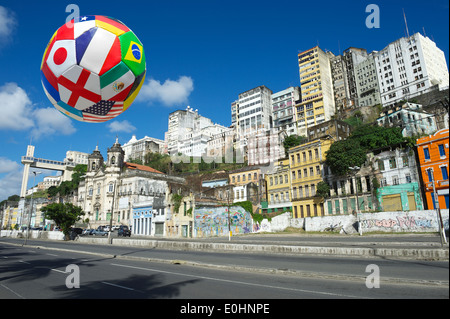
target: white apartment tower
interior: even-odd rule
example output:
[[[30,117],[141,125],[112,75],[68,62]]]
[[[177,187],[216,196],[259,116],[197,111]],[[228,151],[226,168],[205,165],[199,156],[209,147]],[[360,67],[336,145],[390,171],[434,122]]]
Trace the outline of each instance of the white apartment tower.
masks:
[[[275,132],[279,132],[284,131],[287,136],[294,135],[298,134],[297,126],[297,122],[296,109],[295,107],[296,101],[300,100],[300,87],[289,87],[289,88],[273,94],[272,99],[273,127]]]
[[[173,112],[169,115],[168,131],[166,135],[169,155],[175,155],[179,153],[188,156],[199,157],[205,155],[207,152],[208,141],[215,135],[227,131],[228,127],[213,123],[211,119],[202,116],[198,114],[198,110],[194,110],[188,106],[186,110],[180,110]]]
[[[377,72],[377,68],[375,63],[374,56],[377,52],[371,52],[367,58],[355,67],[355,77],[358,99],[358,106],[364,107],[365,106],[372,106],[376,105],[381,104],[380,90]]]
[[[237,126],[239,129],[237,132],[238,137],[243,138],[256,134],[257,132],[270,130],[272,127],[272,102],[271,97],[273,92],[265,86],[263,85],[239,94],[239,99],[237,102],[237,111],[239,121]]]
[[[443,51],[439,49],[433,41],[419,33],[416,33],[409,37],[403,37],[391,43],[382,50],[375,54],[375,63],[377,70],[382,105],[387,106],[392,105],[402,100],[407,100],[413,97],[427,92],[431,89],[437,88],[441,90],[449,87],[449,74],[447,65]]]

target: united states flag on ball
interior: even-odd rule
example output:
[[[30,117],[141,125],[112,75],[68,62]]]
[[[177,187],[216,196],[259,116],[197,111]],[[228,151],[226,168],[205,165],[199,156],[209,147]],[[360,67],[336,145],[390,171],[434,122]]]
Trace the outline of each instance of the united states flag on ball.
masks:
[[[146,63],[143,46],[134,33],[121,22],[111,17],[99,16],[84,16],[65,24],[56,31],[50,40],[45,50],[41,65],[41,78],[44,91],[51,102],[58,110],[69,117],[83,122],[94,123],[104,122],[112,119],[119,115],[132,104],[143,84],[146,72]]]

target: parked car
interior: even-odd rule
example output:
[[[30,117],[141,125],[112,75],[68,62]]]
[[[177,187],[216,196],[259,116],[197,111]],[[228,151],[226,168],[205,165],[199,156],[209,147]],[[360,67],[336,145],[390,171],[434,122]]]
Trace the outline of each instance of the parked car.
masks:
[[[123,226],[123,225],[119,227],[118,232],[118,236],[121,236],[126,237],[126,236],[130,237],[131,235],[131,230],[127,227],[129,226]]]
[[[94,229],[84,229],[81,235],[84,236],[91,235],[93,230]]]
[[[97,229],[92,231],[92,235],[97,236],[107,236],[108,234],[109,233],[105,231],[100,229]]]

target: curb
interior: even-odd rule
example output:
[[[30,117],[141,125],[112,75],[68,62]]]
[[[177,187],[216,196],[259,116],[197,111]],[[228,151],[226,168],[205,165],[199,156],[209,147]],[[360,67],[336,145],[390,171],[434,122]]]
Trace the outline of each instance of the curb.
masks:
[[[416,248],[398,248],[374,247],[370,248],[360,247],[335,247],[286,245],[248,244],[218,243],[192,242],[163,241],[155,240],[142,240],[118,239],[114,238],[111,245],[166,249],[171,250],[194,250],[221,252],[269,253],[274,254],[288,254],[297,255],[301,254],[316,255],[331,255],[347,257],[349,256],[368,257],[388,257],[416,259],[430,259],[449,260],[449,252],[448,248],[432,248],[428,247],[420,249]],[[109,244],[107,239],[80,238],[78,241],[81,243],[104,244]]]

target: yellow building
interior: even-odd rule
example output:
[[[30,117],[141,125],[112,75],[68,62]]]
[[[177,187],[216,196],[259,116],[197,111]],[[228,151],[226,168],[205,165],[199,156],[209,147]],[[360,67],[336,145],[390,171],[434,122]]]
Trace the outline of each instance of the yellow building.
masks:
[[[274,170],[270,173],[266,174],[265,177],[267,188],[268,207],[264,210],[268,213],[291,210],[292,206],[290,192],[290,187],[291,183],[290,174],[289,159],[281,159],[275,163]]]
[[[250,201],[252,204],[254,209],[253,213],[256,212],[260,213],[260,207],[261,202],[266,201],[266,187],[261,168],[262,166],[248,166],[246,167],[229,172],[229,183],[233,188],[233,202]]]
[[[332,137],[326,138],[319,138],[289,149],[290,176],[291,180],[291,196],[293,211],[293,217],[298,218],[320,216],[324,216],[323,198],[316,196],[316,192],[317,184],[323,180],[323,172],[326,152],[330,147],[333,142]]]
[[[317,46],[298,54],[298,58],[301,88],[301,101],[296,105],[297,113],[298,134],[306,137],[306,130],[310,127],[323,122],[330,120],[335,111],[335,104],[333,90],[333,85],[330,62],[329,58],[335,56],[330,52],[325,52]]]

